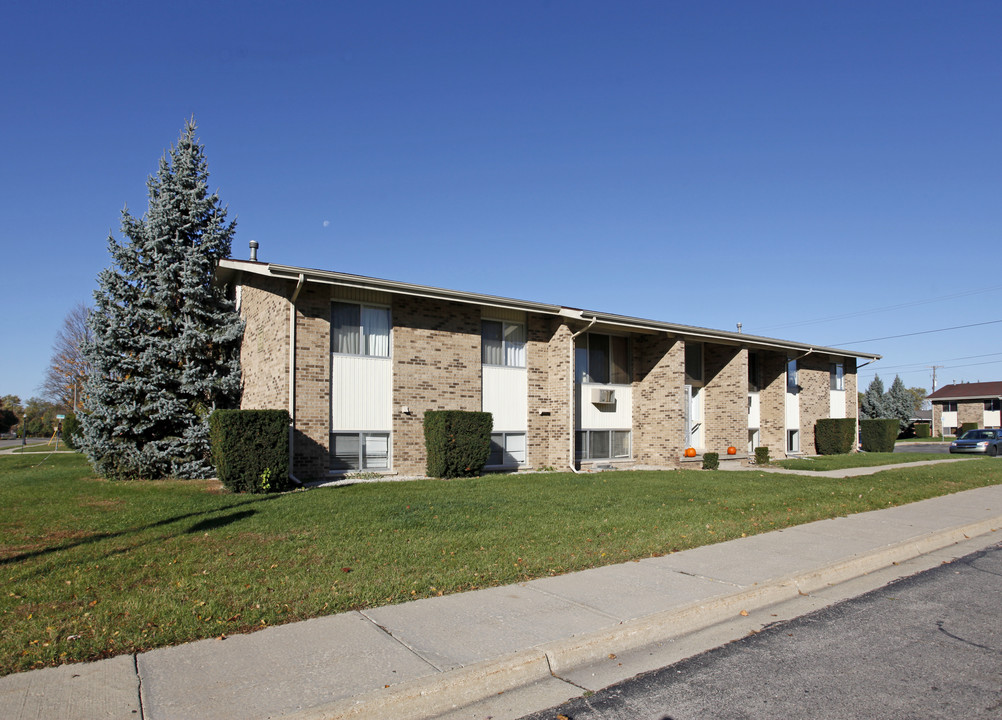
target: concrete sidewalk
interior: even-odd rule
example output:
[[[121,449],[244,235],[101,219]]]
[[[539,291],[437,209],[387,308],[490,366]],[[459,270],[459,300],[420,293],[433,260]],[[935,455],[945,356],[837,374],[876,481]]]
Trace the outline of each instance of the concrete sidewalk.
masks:
[[[773,622],[804,613],[1002,541],[1002,486],[993,486],[873,512],[817,522],[664,556],[518,584],[321,618],[221,640],[207,640],[131,656],[0,677],[0,716],[7,718],[144,718],[148,719],[285,718],[308,720],[323,718],[515,718],[733,640]]]

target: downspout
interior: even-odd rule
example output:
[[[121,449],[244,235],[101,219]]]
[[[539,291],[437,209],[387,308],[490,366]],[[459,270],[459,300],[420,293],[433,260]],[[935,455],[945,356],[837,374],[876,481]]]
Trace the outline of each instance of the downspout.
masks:
[[[860,411],[860,404],[858,400],[859,391],[858,376],[858,371],[860,368],[877,361],[874,359],[861,365],[856,365],[855,371],[856,375],[856,391],[857,393],[855,425],[855,434],[853,440],[853,447],[856,452],[860,452],[860,443],[859,441],[861,428],[859,415]],[[932,432],[932,428],[934,417],[930,417],[930,429]]]
[[[301,273],[296,286],[290,300],[289,363],[289,411],[290,419],[288,443],[289,447],[289,476],[297,486],[302,484],[294,473],[294,461],[295,457],[294,446],[294,433],[296,422],[295,402],[296,398],[295,368],[296,364],[296,302],[305,282],[305,275]]]
[[[597,322],[597,317],[593,317],[588,325],[579,331],[572,334],[570,338],[569,363],[569,417],[568,421],[569,433],[569,467],[575,474],[579,474],[583,471],[578,470],[575,465],[575,377],[576,373],[575,362],[575,339],[588,330]]]

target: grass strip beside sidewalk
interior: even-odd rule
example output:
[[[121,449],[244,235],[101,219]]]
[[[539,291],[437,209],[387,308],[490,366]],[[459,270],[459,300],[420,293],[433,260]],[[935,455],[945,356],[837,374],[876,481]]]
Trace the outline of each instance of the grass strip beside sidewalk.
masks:
[[[868,467],[915,462],[924,462],[956,458],[956,456],[941,454],[910,452],[874,453],[859,452],[850,454],[818,456],[772,461],[773,465],[787,469],[796,470],[823,471],[862,467]]]
[[[0,570],[2,574],[0,674],[154,648],[360,608],[509,583],[666,553],[824,518],[917,501],[923,498],[1002,482],[1002,462],[987,459],[887,471],[871,476],[838,480],[754,471],[627,471],[582,475],[558,473],[358,485],[269,496],[234,496],[205,481],[112,483],[96,478],[80,455],[55,455],[36,468],[37,457],[0,457]]]

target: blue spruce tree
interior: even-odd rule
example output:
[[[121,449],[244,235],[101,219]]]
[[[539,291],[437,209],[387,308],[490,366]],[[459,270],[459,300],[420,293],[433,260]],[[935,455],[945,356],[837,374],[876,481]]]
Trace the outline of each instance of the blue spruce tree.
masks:
[[[243,325],[223,290],[212,282],[217,263],[229,255],[235,229],[217,195],[209,192],[207,164],[193,118],[185,127],[177,143],[161,158],[156,175],[148,179],[148,210],[139,220],[123,209],[121,229],[125,241],[107,240],[113,264],[99,274],[95,309],[90,318],[91,340],[83,350],[93,369],[85,387],[80,444],[96,471],[110,478],[202,478],[212,476],[207,417],[216,408],[235,407],[240,394],[239,346]]]

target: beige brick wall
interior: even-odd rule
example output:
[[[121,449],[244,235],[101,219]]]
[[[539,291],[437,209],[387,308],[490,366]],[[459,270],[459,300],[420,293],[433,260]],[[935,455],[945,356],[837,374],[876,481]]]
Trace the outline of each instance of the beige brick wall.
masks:
[[[977,401],[958,401],[957,406],[957,412],[958,428],[963,426],[964,423],[975,423],[979,428],[984,426],[984,401],[979,400]]]
[[[747,443],[748,416],[747,411],[748,393],[747,372],[747,349],[732,346],[704,343],[704,421],[705,425],[704,438],[705,451],[716,452],[723,456],[731,444],[743,451]]]
[[[240,407],[244,409],[288,409],[288,339],[290,324],[289,319],[288,283],[258,276],[248,276],[241,290],[240,313],[246,324],[240,352],[243,390]]]
[[[529,314],[527,321],[527,379],[528,383],[527,464],[534,468],[549,467],[565,470],[570,461],[572,413],[570,403],[570,388],[571,366],[570,351],[572,330],[557,317]]]
[[[830,417],[831,397],[830,361],[826,355],[811,354],[798,360],[798,382],[801,387],[800,396],[800,451],[805,454],[815,454],[815,425],[818,419]]]
[[[684,377],[684,344],[680,340],[669,338],[665,334],[651,335],[636,334],[633,338],[633,457],[638,463],[670,467],[677,466],[684,449],[684,414],[683,399]]]
[[[786,437],[785,432],[785,413],[786,369],[787,357],[785,353],[762,350],[758,350],[762,376],[762,387],[760,393],[760,446],[768,447],[771,458],[785,458]]]
[[[331,367],[330,344],[330,313],[331,287],[326,285],[305,284],[297,300],[296,356],[295,432],[293,437],[296,459],[294,465],[297,476],[303,478],[315,478],[324,476],[329,468],[330,388]]]
[[[423,429],[423,417],[426,410],[481,410],[481,308],[472,305],[399,295],[394,297],[392,307],[393,322],[391,355],[393,363],[393,466],[397,472],[407,474],[423,474],[427,468]],[[411,414],[403,415],[400,411],[401,406],[408,406]]]

